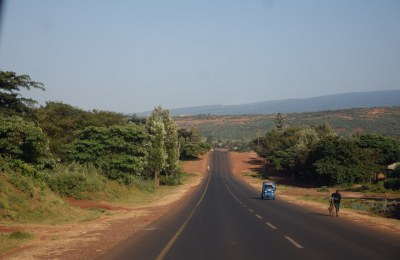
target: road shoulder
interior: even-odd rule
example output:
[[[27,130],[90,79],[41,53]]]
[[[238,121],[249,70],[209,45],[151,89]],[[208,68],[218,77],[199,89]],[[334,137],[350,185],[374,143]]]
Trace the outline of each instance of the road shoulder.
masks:
[[[142,230],[182,204],[181,202],[191,196],[196,189],[204,179],[208,163],[208,153],[196,161],[191,161],[183,163],[183,172],[193,173],[193,179],[190,183],[186,183],[173,189],[174,192],[159,200],[143,205],[131,207],[128,204],[123,206],[106,203],[99,203],[91,201],[75,201],[71,200],[70,204],[80,207],[94,207],[98,209],[106,211],[106,214],[99,219],[78,223],[50,226],[52,225],[29,225],[7,226],[8,229],[22,230],[30,233],[34,235],[35,239],[24,245],[23,247],[17,248],[0,255],[0,259],[93,259],[103,254],[129,237],[134,236],[138,231]]]
[[[265,171],[265,164],[262,159],[254,152],[242,153],[234,152],[230,152],[233,173],[242,181],[247,183],[255,189],[260,191],[263,180],[256,177],[259,173]],[[393,233],[400,234],[400,220],[381,217],[363,211],[359,211],[342,207],[340,211],[340,217],[365,225],[369,227]],[[290,187],[290,188],[278,186],[277,195],[277,199],[281,199],[293,204],[306,207],[322,215],[328,215],[328,202],[324,203],[307,200],[307,196],[316,192],[315,189],[310,188]],[[349,197],[353,196],[358,197],[363,195],[348,193],[344,195]],[[327,194],[332,191],[326,191]]]

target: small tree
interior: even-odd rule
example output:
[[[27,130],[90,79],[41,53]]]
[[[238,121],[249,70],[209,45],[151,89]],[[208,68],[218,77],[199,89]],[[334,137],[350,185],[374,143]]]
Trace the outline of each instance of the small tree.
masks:
[[[275,123],[275,125],[278,131],[281,132],[283,128],[284,122],[283,115],[279,112],[275,117],[274,119]]]

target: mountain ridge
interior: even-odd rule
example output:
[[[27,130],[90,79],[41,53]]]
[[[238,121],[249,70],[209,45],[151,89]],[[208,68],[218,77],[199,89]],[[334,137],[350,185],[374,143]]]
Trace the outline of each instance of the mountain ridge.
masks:
[[[280,113],[310,112],[314,112],[326,110],[332,110],[356,108],[382,107],[395,106],[400,106],[400,89],[398,90],[387,90],[363,92],[352,92],[306,98],[294,98],[278,100],[263,101],[236,105],[210,105],[178,108],[170,109],[170,113],[174,116],[185,115],[189,115],[189,116],[201,114],[224,115],[268,114]],[[151,111],[147,111],[138,114],[143,116],[151,113]]]

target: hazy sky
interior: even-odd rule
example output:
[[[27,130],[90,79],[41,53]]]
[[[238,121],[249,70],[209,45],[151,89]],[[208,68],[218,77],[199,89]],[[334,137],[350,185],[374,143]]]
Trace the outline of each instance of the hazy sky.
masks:
[[[152,110],[157,104],[167,108],[219,104],[237,104],[280,99],[310,97],[337,93],[394,89],[400,89],[400,0],[306,0],[302,1],[258,0],[145,0],[137,1],[107,0],[9,0],[4,3],[1,20],[0,49],[0,70],[10,70],[20,74],[29,74],[33,80],[43,82],[47,88],[46,92],[30,91],[29,95],[40,101],[60,101],[88,110],[97,109],[131,113]]]

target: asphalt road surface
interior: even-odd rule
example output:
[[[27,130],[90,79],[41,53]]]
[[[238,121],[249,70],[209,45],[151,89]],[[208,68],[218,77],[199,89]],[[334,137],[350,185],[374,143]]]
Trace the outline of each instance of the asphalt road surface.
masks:
[[[263,200],[259,199],[260,192],[242,182],[232,175],[229,154],[225,152],[216,151],[211,154],[211,170],[205,181],[192,197],[178,209],[159,220],[104,255],[100,259],[217,259],[400,259],[400,235],[390,234],[372,229],[341,218],[331,217],[324,212],[318,212],[302,207],[298,207],[280,200],[278,189],[276,200]]]

